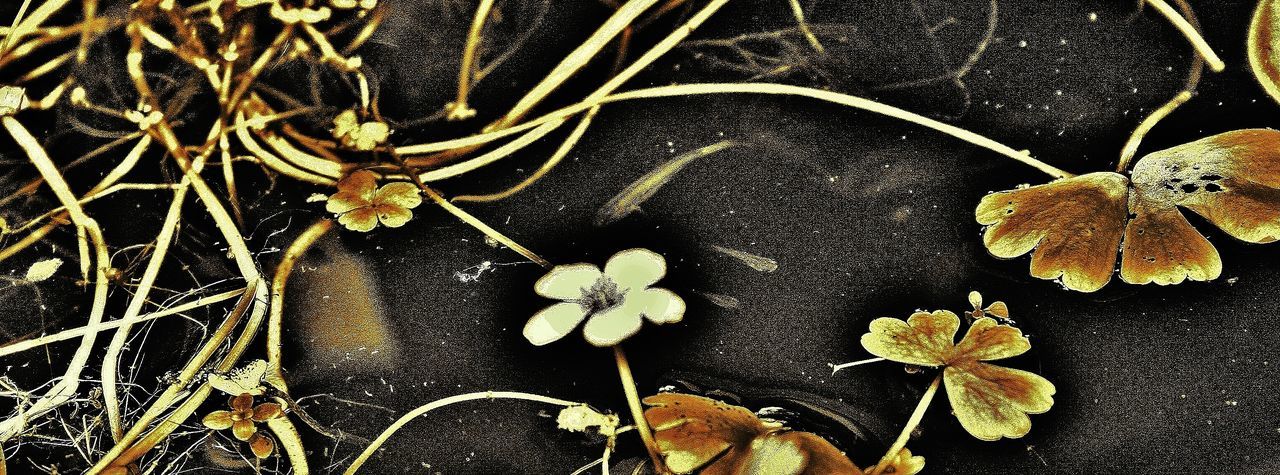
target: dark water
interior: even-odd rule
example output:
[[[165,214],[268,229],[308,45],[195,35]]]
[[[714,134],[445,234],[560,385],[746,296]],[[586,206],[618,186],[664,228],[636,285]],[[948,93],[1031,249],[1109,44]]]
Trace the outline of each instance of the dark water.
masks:
[[[606,107],[573,153],[546,179],[508,201],[465,208],[554,263],[602,262],[618,250],[642,246],[665,254],[670,270],[662,283],[690,303],[683,323],[644,329],[626,344],[642,394],[682,381],[733,393],[758,406],[823,407],[807,420],[868,466],[906,419],[929,376],[906,374],[895,364],[860,366],[832,376],[827,365],[869,357],[857,342],[873,317],[907,317],[915,308],[965,310],[970,289],[1007,303],[1035,350],[1008,363],[1044,375],[1059,388],[1052,411],[1032,418],[1032,432],[1023,439],[985,443],[968,436],[948,413],[945,397],[934,403],[911,450],[927,459],[926,473],[1273,473],[1280,469],[1276,318],[1279,247],[1242,244],[1196,220],[1223,256],[1224,274],[1218,281],[1165,287],[1112,284],[1096,294],[1073,293],[1027,275],[1028,259],[997,260],[983,249],[972,209],[985,193],[1046,180],[1034,170],[919,127],[810,100],[784,97],[707,96],[632,102]],[[401,413],[435,399],[476,390],[517,390],[571,399],[626,413],[610,353],[573,338],[535,349],[519,335],[525,320],[548,302],[531,291],[543,269],[485,243],[482,235],[430,206],[422,206],[406,228],[342,234],[318,247],[292,282],[288,315],[294,397],[323,393],[387,410],[366,408],[323,397],[306,400],[316,419],[370,439]],[[958,68],[981,38],[987,24],[988,2],[814,2],[809,20],[830,25],[848,40],[785,81],[862,94],[942,118],[1076,173],[1112,168],[1129,130],[1181,87],[1192,54],[1184,39],[1151,10],[1135,15],[1135,2],[1001,0],[995,38],[959,84],[949,79],[902,85]],[[471,403],[434,412],[402,429],[366,468],[371,473],[567,473],[599,456],[600,443],[554,429],[554,408],[502,401]],[[1142,148],[1144,153],[1235,128],[1273,126],[1280,112],[1248,74],[1244,45],[1250,2],[1195,1],[1207,39],[1229,66],[1223,74],[1206,73],[1196,98],[1154,129]],[[606,227],[593,224],[598,210],[632,181],[682,152],[731,139],[737,146],[691,163],[634,213]],[[545,25],[535,52],[514,60],[526,72],[544,71],[589,31],[595,8],[552,6]],[[723,38],[790,26],[785,2],[744,2],[725,9],[696,38]],[[745,79],[743,71],[709,66],[714,50],[675,50],[634,84]],[[555,139],[472,176],[440,184],[448,195],[492,191],[525,177],[559,144]],[[278,247],[318,212],[302,188],[263,203],[264,227],[288,229],[269,243]],[[453,83],[417,80],[403,61],[393,68],[406,118],[433,109]],[[495,110],[529,84],[521,73],[499,73],[476,93]],[[379,45],[393,58],[434,57],[431,49],[414,52],[413,29],[397,19]],[[316,465],[342,465],[355,448],[312,438]],[[777,260],[776,272],[761,272],[713,248],[733,248]],[[623,436],[619,458],[642,455],[637,440]],[[732,296],[738,308],[717,306],[705,293]],[[848,417],[863,433],[832,422],[832,416]]]

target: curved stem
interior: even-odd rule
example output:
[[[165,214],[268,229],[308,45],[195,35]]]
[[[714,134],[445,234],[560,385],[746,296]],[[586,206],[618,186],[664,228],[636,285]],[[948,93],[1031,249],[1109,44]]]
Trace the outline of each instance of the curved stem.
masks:
[[[1190,100],[1193,95],[1191,91],[1183,90],[1145,118],[1139,124],[1132,133],[1122,149],[1121,156],[1116,168],[1116,173],[1124,173],[1135,156],[1142,141],[1155,125],[1183,104]]]
[[[943,373],[940,371],[921,398],[918,404],[901,432],[893,444],[872,470],[865,475],[878,475],[891,464],[890,463],[905,446],[914,430],[918,426],[931,402],[937,392],[942,380]]]
[[[89,313],[88,326],[95,326],[101,323],[105,312],[109,281],[105,274],[110,257],[99,225],[79,205],[76,197],[39,141],[16,119],[10,116],[0,117],[3,126],[27,156],[67,212],[82,237],[80,243],[83,250],[91,240],[94,251],[92,258],[94,292],[93,303]],[[62,377],[39,399],[25,408],[19,407],[16,416],[0,421],[0,442],[7,441],[25,430],[29,420],[55,409],[75,396],[80,383],[81,373],[88,363],[98,332],[84,334]],[[90,265],[89,258],[82,253],[81,272],[86,271]]]
[[[286,416],[266,420],[266,424],[279,441],[288,459],[293,474],[300,475],[309,475],[309,468],[304,447],[299,433],[294,425]]]
[[[625,352],[620,345],[614,345],[613,349],[620,378],[636,428],[654,464],[655,471],[660,474],[670,473],[665,465],[651,430],[644,416],[644,412]]]
[[[1213,72],[1222,72],[1226,66],[1195,28],[1171,6],[1163,0],[1144,0],[1150,5],[1186,37],[1196,51],[1206,62]]]
[[[534,120],[510,128],[463,138],[439,142],[401,147],[396,150],[400,154],[419,154],[485,143],[552,123],[602,104],[642,99],[718,94],[760,94],[805,97],[867,111],[902,120],[928,128],[1000,154],[1035,168],[1055,178],[1067,178],[1075,175],[1033,158],[1027,151],[1020,151],[973,132],[892,106],[856,96],[806,87],[771,83],[701,83],[654,87],[629,91],[582,102],[554,111]],[[487,155],[423,173],[420,177],[425,182],[435,181],[460,175],[499,160],[507,156]]]
[[[136,319],[141,312],[154,285],[179,226],[183,206],[190,181],[185,178],[175,192],[160,231],[155,239],[152,253],[135,291],[120,321],[130,322]],[[101,372],[103,403],[106,409],[108,424],[114,441],[119,441],[124,434],[119,396],[118,365],[133,326],[127,323],[118,327],[103,357]]]
[[[519,183],[505,190],[496,193],[480,195],[463,195],[452,197],[451,202],[489,202],[498,201],[509,197],[521,191],[540,180],[563,160],[586,132],[600,108],[597,106],[587,111],[576,126],[557,149],[539,169]]]
[[[1124,173],[1135,156],[1142,141],[1145,137],[1158,123],[1192,98],[1201,78],[1205,62],[1201,56],[1195,55],[1192,59],[1186,80],[1182,89],[1172,98],[1145,118],[1139,124],[1131,134],[1122,149],[1116,170],[1117,173]],[[1199,23],[1193,10],[1186,0],[1175,0],[1179,9],[1193,29],[1199,32]]]
[[[333,227],[333,221],[329,219],[320,219],[303,231],[289,246],[281,259],[272,282],[270,298],[268,327],[266,338],[266,348],[268,367],[267,381],[283,393],[288,394],[287,386],[283,377],[282,348],[282,330],[284,306],[284,296],[288,279],[297,262],[313,244]]]
[[[487,391],[457,395],[437,400],[417,408],[403,415],[386,429],[354,459],[351,465],[344,471],[344,475],[354,475],[363,464],[396,432],[410,421],[431,411],[454,404],[477,400],[508,399],[523,400],[561,406],[573,406],[581,403],[528,393],[503,391]]]

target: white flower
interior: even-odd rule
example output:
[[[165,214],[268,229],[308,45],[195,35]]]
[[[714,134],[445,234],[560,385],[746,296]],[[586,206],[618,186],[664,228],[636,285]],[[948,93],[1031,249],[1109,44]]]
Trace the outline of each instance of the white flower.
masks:
[[[563,300],[540,311],[531,318],[524,328],[523,334],[532,344],[541,346],[558,340],[567,335],[584,320],[588,319],[583,331],[586,340],[593,345],[603,347],[615,345],[639,331],[644,317],[657,324],[676,322],[682,319],[686,307],[684,301],[671,290],[649,287],[665,276],[666,266],[663,256],[649,250],[636,248],[619,252],[608,260],[603,272],[595,265],[583,263],[557,266],[535,283],[535,291],[541,296]]]

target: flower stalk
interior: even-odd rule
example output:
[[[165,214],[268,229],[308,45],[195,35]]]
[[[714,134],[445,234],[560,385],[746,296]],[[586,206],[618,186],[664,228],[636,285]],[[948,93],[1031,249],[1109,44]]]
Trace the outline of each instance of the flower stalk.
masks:
[[[660,474],[670,473],[664,463],[651,430],[644,416],[644,412],[625,352],[620,344],[613,346],[614,355],[623,389],[638,432],[654,465],[655,471]]]

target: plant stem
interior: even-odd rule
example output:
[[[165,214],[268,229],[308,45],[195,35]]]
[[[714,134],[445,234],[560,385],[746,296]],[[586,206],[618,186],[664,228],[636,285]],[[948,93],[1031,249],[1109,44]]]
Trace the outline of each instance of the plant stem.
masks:
[[[1125,173],[1129,164],[1136,155],[1138,149],[1146,135],[1162,120],[1192,98],[1201,78],[1205,63],[1204,59],[1197,54],[1192,59],[1186,80],[1182,89],[1172,98],[1145,118],[1139,124],[1131,134],[1122,149],[1116,170],[1117,173]],[[1193,10],[1186,0],[1175,0],[1179,10],[1194,30],[1199,31],[1199,23]]]
[[[865,475],[879,475],[890,463],[905,446],[914,430],[918,426],[937,391],[942,381],[943,373],[940,371],[926,391],[898,437],[893,444],[872,470]]]
[[[847,368],[857,366],[884,361],[887,358],[879,357],[867,359],[839,364],[832,364],[828,365],[832,368],[832,375],[833,375],[842,370]]]
[[[450,105],[451,109],[448,115],[448,120],[461,120],[469,118],[475,115],[476,111],[468,106],[467,101],[471,83],[471,76],[476,67],[475,65],[476,53],[480,44],[484,25],[494,4],[494,0],[481,0],[473,19],[460,63],[457,94],[455,101]]]
[[[1206,62],[1213,72],[1222,72],[1225,68],[1225,64],[1217,55],[1194,27],[1167,3],[1163,0],[1144,0],[1169,21],[1188,39],[1194,49]]]
[[[628,361],[620,344],[613,347],[616,362],[620,378],[636,428],[654,464],[655,471],[660,474],[670,473],[664,463],[644,414],[634,379],[632,375]]]
[[[303,231],[289,246],[281,259],[272,282],[266,340],[266,351],[269,372],[266,377],[267,382],[283,393],[288,394],[287,386],[283,377],[282,346],[282,331],[284,307],[284,296],[288,279],[297,262],[310,247],[333,227],[333,221],[329,219],[320,219]]]
[[[436,409],[463,402],[478,400],[507,399],[523,400],[568,407],[583,404],[581,403],[528,393],[501,391],[487,391],[457,395],[440,399],[419,407],[403,415],[386,429],[354,459],[351,465],[344,471],[344,475],[354,475],[358,470],[395,432],[414,419]]]
[[[1020,151],[973,132],[910,112],[903,109],[856,96],[800,86],[769,83],[699,83],[664,86],[633,90],[585,100],[549,113],[533,120],[509,128],[462,138],[430,143],[400,147],[395,150],[401,155],[419,154],[489,142],[507,136],[516,134],[559,121],[602,104],[634,100],[718,94],[755,94],[805,97],[867,111],[905,121],[943,133],[976,146],[990,150],[1030,166],[1055,178],[1067,178],[1075,175],[1036,159],[1026,151]],[[423,182],[430,182],[458,176],[506,157],[508,155],[485,155],[423,173],[420,177]]]

